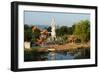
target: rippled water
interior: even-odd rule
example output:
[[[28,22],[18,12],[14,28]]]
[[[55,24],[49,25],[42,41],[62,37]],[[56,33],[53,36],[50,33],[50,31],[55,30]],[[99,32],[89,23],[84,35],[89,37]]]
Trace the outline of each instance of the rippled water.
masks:
[[[74,55],[73,57],[71,54],[67,53],[58,53],[50,52],[47,56],[48,60],[61,60],[70,59],[74,59]]]
[[[25,52],[24,55],[24,61],[40,61],[53,60],[65,60],[78,59],[85,59],[90,58],[90,49],[84,49],[86,50],[82,50],[75,52],[31,52],[29,53]]]

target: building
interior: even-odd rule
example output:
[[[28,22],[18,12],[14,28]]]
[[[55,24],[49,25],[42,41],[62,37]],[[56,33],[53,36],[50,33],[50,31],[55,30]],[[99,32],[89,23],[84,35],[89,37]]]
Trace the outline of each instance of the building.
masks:
[[[24,49],[30,49],[30,42],[24,42]]]
[[[55,40],[56,38],[56,25],[54,17],[52,18],[51,27],[51,36],[52,40]]]

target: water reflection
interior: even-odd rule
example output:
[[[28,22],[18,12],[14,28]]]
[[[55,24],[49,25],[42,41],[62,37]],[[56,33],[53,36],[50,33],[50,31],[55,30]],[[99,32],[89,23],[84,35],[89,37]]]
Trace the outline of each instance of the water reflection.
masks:
[[[79,50],[75,52],[70,52],[64,51],[66,52],[62,51],[64,52],[43,52],[29,51],[24,51],[24,61],[27,61],[25,62],[30,61],[39,61],[52,60],[65,60],[78,59],[85,59],[90,58],[90,49],[81,49],[83,50]]]
[[[47,57],[48,57],[48,60],[61,60],[70,59],[74,59],[74,56],[69,55],[71,54],[66,53],[56,52],[58,53],[52,52],[50,53],[49,53]]]

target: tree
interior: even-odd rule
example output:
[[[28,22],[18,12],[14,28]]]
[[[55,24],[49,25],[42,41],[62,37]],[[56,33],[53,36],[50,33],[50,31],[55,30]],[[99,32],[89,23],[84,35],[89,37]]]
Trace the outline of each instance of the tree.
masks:
[[[87,20],[83,20],[85,21],[81,21],[75,24],[75,28],[73,34],[75,35],[80,39],[81,39],[82,44],[83,43],[86,42],[90,40],[90,22]]]
[[[68,33],[67,34],[71,35],[73,32],[73,27],[68,27],[68,32],[67,30]]]
[[[68,27],[67,26],[63,26],[61,27],[56,29],[56,32],[57,36],[62,36],[67,34],[68,32]]]
[[[30,27],[28,25],[24,25],[24,41],[31,41],[32,36],[32,32]]]
[[[25,23],[24,28],[26,30],[30,28],[27,24],[26,25]]]
[[[50,25],[47,29],[48,32],[51,32],[51,28]]]
[[[38,28],[33,31],[35,32],[32,32],[32,36],[31,40],[32,42],[36,42],[40,35],[41,35],[40,31],[41,32]]]
[[[32,28],[33,27],[35,26],[32,26],[24,25],[24,41],[36,42],[36,39],[39,38],[40,34],[40,30],[37,28],[36,28],[33,33]]]

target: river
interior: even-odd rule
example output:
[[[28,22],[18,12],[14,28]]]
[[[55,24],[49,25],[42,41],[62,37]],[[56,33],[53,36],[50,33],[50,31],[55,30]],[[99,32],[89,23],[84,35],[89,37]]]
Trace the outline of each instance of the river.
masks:
[[[90,49],[81,49],[83,50],[79,50],[75,52],[29,52],[31,53],[24,52],[24,60],[25,62],[32,61],[46,61],[49,60],[47,61],[52,60],[70,60],[74,59],[72,60],[77,59],[85,59],[90,58]]]

